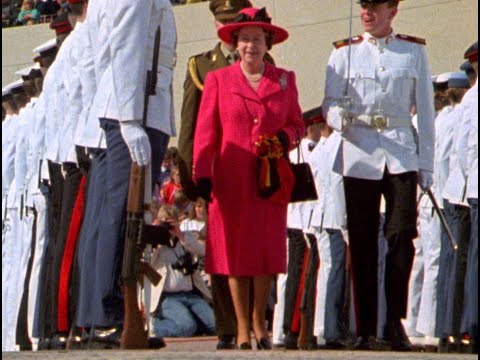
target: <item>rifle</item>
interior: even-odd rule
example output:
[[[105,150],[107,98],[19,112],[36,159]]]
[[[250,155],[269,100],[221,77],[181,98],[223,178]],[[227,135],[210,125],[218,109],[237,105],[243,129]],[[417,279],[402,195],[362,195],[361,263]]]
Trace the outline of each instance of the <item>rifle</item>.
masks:
[[[144,244],[144,219],[145,167],[132,162],[131,168],[127,206],[127,220],[121,280],[124,298],[124,325],[120,341],[121,349],[149,349],[148,337],[144,319],[138,303],[137,290],[137,281],[145,275],[156,286],[160,280],[160,275],[147,263],[142,260],[142,256]],[[156,86],[160,43],[160,26],[156,30],[152,67],[151,71],[147,71],[147,76],[142,124],[145,128],[147,119],[149,96],[154,95]]]
[[[308,258],[305,271],[305,278],[303,291],[301,300],[300,313],[300,329],[297,344],[300,349],[305,350],[310,350],[313,343],[313,332],[315,308],[315,291],[317,284],[317,278],[319,262],[318,254],[317,241],[316,239],[310,239],[308,235],[304,235],[306,241],[308,245],[308,252],[306,255]]]

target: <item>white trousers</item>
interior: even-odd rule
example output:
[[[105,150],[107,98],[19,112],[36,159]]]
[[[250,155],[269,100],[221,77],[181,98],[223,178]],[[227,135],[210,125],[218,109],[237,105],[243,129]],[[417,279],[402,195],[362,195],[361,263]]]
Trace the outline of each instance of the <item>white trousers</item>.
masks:
[[[421,333],[429,337],[435,337],[437,302],[437,285],[438,281],[440,257],[441,239],[441,224],[437,215],[431,217],[431,211],[428,211],[425,218],[420,214],[421,228],[421,245],[423,249],[423,259],[424,275],[423,286],[417,324],[416,330]]]
[[[28,262],[31,251],[31,247],[32,227],[34,219],[33,214],[24,215],[21,220],[19,211],[15,209],[9,209],[8,213],[8,217],[10,228],[7,232],[6,236],[5,245],[7,253],[5,255],[5,268],[2,260],[2,270],[2,351],[16,351],[16,333],[17,323],[23,292]],[[3,272],[6,273],[4,278]]]
[[[287,274],[279,274],[277,280],[276,288],[277,296],[277,302],[275,306],[274,311],[272,331],[272,342],[275,344],[283,344],[285,336],[283,326],[284,321],[285,301],[286,284],[287,280]]]
[[[432,216],[432,207],[421,207],[419,213],[419,236],[414,243],[416,248],[414,262],[410,278],[408,307],[407,318],[405,322],[407,334],[412,337],[426,336],[430,337],[434,337],[436,324],[436,316],[437,300],[436,295],[440,256],[440,244],[441,226],[440,221],[437,215]]]
[[[36,240],[31,275],[29,283],[28,312],[27,320],[28,322],[28,335],[35,344],[35,339],[32,339],[33,327],[35,322],[35,318],[38,317],[38,293],[41,267],[44,256],[44,252],[47,245],[46,228],[47,214],[46,201],[44,195],[40,194],[35,194],[33,197],[34,206],[37,212],[36,235]]]
[[[317,279],[317,285],[315,314],[314,329],[314,335],[317,336],[317,340],[319,344],[323,343],[322,339],[324,338],[325,326],[325,307],[326,301],[328,280],[332,265],[329,236],[325,230],[321,232],[317,231],[314,233],[318,240],[317,240],[320,262],[320,266]]]

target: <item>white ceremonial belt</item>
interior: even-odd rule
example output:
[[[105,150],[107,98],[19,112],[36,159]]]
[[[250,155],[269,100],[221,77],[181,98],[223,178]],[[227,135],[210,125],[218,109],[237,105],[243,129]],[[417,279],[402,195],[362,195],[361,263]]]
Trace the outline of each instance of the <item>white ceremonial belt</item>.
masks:
[[[391,117],[383,115],[359,115],[350,119],[350,125],[355,126],[362,126],[371,127],[375,128],[379,130],[387,128],[407,127],[411,126],[411,120],[408,118],[399,118]]]

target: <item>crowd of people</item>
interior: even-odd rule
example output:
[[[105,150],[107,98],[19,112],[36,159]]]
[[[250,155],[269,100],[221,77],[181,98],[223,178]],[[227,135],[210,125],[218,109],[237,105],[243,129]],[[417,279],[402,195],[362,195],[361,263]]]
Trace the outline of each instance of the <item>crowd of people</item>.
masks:
[[[59,14],[68,10],[68,0],[2,0],[2,28],[16,26],[37,24],[41,22],[46,23],[50,22]],[[196,3],[209,0],[170,0],[172,5],[182,5]]]
[[[123,343],[125,313],[122,283],[129,280],[122,271],[124,248],[132,240],[130,199],[136,164],[146,170],[142,263],[158,277],[158,282],[142,276],[138,289],[149,348],[162,348],[166,337],[217,335],[217,350],[252,350],[251,331],[258,350],[338,349],[410,351],[416,348],[445,352],[478,352],[478,43],[467,49],[460,70],[431,77],[423,39],[395,33],[392,24],[399,10],[398,0],[361,0],[359,12],[364,34],[336,42],[328,63],[324,97],[321,106],[302,112],[294,72],[278,67],[268,50],[289,38],[288,31],[273,23],[266,9],[254,8],[249,0],[209,0],[219,40],[214,49],[190,57],[185,82],[178,147],[168,147],[170,137],[176,135],[173,107],[172,83],[177,37],[171,0],[150,0],[147,7],[127,0],[67,0],[61,6],[64,10],[50,25],[57,37],[35,48],[34,65],[16,72],[22,78],[2,89],[2,351],[64,349],[119,348]],[[312,173],[316,194],[294,198],[291,191],[304,181],[290,166],[305,162]],[[158,48],[153,46],[158,28],[161,34]],[[159,52],[157,76],[150,74],[157,67],[155,51]],[[267,327],[268,310],[274,313]],[[32,13],[24,21],[35,21]]]

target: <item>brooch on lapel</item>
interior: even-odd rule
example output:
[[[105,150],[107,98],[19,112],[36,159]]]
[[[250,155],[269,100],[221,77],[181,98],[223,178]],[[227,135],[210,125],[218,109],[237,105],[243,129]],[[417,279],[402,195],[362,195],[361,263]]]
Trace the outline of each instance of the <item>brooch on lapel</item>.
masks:
[[[279,83],[282,89],[282,90],[286,90],[288,81],[287,80],[287,76],[284,72],[284,74],[282,74],[279,80]]]

